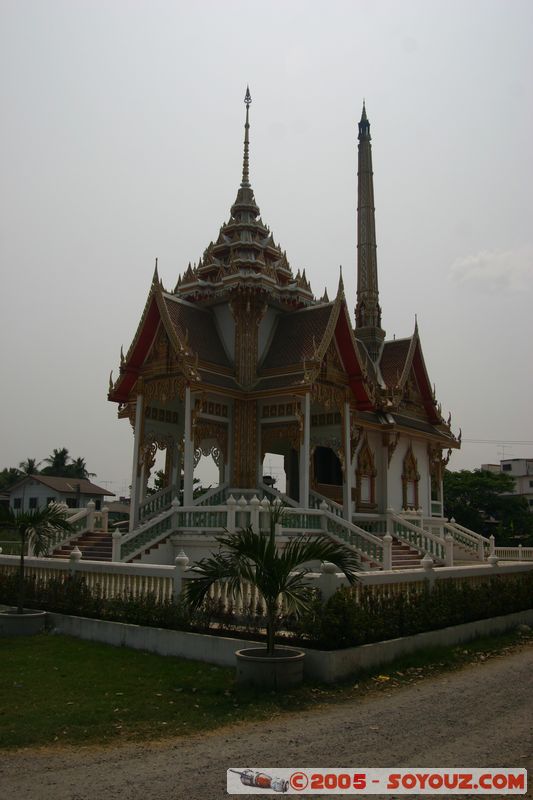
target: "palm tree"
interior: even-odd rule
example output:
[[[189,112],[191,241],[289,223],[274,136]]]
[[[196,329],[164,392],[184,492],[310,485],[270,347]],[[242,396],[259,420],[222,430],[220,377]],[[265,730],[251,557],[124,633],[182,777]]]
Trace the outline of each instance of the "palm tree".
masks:
[[[80,457],[72,460],[72,463],[67,467],[68,473],[74,477],[82,479],[88,479],[95,476],[95,473],[91,473],[88,471],[86,463],[84,458]]]
[[[27,458],[26,461],[20,462],[19,466],[20,472],[25,476],[30,476],[34,474],[38,474],[39,468],[41,462],[37,462],[36,459],[31,458]]]
[[[67,447],[58,449],[54,448],[53,453],[48,457],[43,460],[49,465],[42,472],[45,474],[55,476],[64,476],[68,474],[69,464],[68,466],[69,455]]]
[[[274,637],[279,624],[278,605],[280,601],[286,601],[289,611],[297,616],[309,608],[310,594],[305,578],[311,570],[301,565],[315,560],[331,562],[344,572],[350,583],[354,583],[360,564],[352,551],[323,534],[313,535],[301,535],[291,539],[282,551],[278,550],[275,539],[275,524],[282,520],[284,509],[280,506],[273,508],[270,520],[270,533],[255,533],[251,525],[235,533],[227,533],[216,538],[220,546],[219,552],[198,562],[194,569],[199,577],[188,583],[185,589],[185,599],[192,609],[200,607],[211,587],[216,581],[226,581],[233,597],[240,596],[246,583],[254,585],[262,597],[266,608],[267,652],[269,656],[274,654]]]
[[[36,556],[45,555],[48,551],[50,541],[54,534],[61,531],[67,533],[72,532],[73,528],[66,517],[66,511],[64,507],[56,503],[52,503],[40,509],[18,512],[10,508],[0,507],[0,527],[15,534],[20,542],[19,580],[18,599],[18,613],[23,615],[24,593],[25,586],[24,557],[26,547],[31,537],[34,552]]]

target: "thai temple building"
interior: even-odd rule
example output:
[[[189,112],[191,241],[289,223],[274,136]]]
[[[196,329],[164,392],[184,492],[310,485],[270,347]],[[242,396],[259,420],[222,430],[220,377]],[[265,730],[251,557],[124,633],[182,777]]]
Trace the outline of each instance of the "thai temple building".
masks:
[[[122,354],[118,378],[110,381],[108,399],[118,405],[118,417],[128,420],[133,430],[130,530],[116,546],[120,558],[172,563],[179,550],[205,555],[196,547],[200,537],[205,544],[218,530],[235,525],[246,511],[256,521],[277,492],[262,479],[265,453],[282,455],[286,477],[284,501],[291,510],[292,528],[326,530],[357,549],[364,568],[390,568],[390,556],[375,542],[389,532],[400,551],[419,558],[429,552],[437,563],[445,563],[442,511],[442,472],[452,449],[461,445],[441,411],[428,375],[417,325],[409,337],[387,341],[379,295],[370,125],[364,105],[358,128],[357,291],[353,323],[341,276],[335,298],[315,297],[304,270],[293,273],[288,257],[261,216],[250,181],[249,158],[251,97],[247,90],[242,178],[227,220],[207,246],[200,261],[184,270],[173,289],[163,287],[156,267],[138,328],[126,355]],[[212,457],[218,467],[219,485],[202,494],[193,491],[194,471],[202,455]],[[165,489],[148,496],[147,485],[158,449],[165,452]]]

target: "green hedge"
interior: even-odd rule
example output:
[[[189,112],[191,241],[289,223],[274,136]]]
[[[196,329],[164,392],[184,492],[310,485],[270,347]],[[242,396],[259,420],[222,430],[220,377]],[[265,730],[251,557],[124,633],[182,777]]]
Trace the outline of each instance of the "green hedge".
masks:
[[[443,580],[436,583],[431,590],[428,585],[421,593],[409,595],[405,592],[392,594],[375,593],[369,588],[363,588],[358,603],[349,589],[340,589],[323,605],[317,597],[308,613],[292,624],[291,628],[302,644],[307,641],[310,645],[322,649],[338,649],[400,637],[529,609],[533,607],[533,571],[511,577],[496,576],[486,581],[473,584],[465,581]]]
[[[340,589],[324,605],[315,590],[308,611],[300,619],[284,618],[281,622],[283,640],[321,649],[340,649],[404,636],[533,608],[533,570],[512,576],[496,576],[486,581],[473,584],[466,581],[443,580],[417,594],[404,592],[392,594],[377,593],[368,588],[361,589],[358,603],[349,589]],[[159,602],[151,592],[134,598],[131,594],[109,599],[103,598],[99,590],[91,590],[81,576],[67,575],[44,582],[33,575],[26,580],[25,606],[61,613],[157,627],[243,637],[263,638],[264,619],[260,607],[249,609],[249,614],[237,616],[230,608],[225,610],[210,600],[199,611],[192,613],[183,603]],[[0,604],[16,605],[18,574],[0,573]]]

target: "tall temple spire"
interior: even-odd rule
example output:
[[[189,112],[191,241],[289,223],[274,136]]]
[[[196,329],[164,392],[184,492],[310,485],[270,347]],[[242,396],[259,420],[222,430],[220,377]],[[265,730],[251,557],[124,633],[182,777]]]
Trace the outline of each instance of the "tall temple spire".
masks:
[[[357,253],[357,302],[355,311],[356,325],[356,336],[364,343],[371,358],[377,360],[385,335],[381,327],[381,309],[379,303],[378,279],[377,268],[375,220],[370,126],[364,101],[358,135],[358,198],[357,221],[358,238]]]
[[[245,131],[243,161],[242,178],[235,202],[231,209],[231,214],[233,218],[240,222],[247,222],[251,220],[255,220],[259,215],[259,208],[256,203],[249,179],[249,108],[252,101],[250,93],[249,87],[247,86],[244,102],[246,106]]]
[[[249,127],[250,129],[249,120],[249,107],[252,101],[248,85],[244,101],[246,108],[245,135],[244,144],[243,169],[241,187],[245,188],[250,187],[249,176]]]

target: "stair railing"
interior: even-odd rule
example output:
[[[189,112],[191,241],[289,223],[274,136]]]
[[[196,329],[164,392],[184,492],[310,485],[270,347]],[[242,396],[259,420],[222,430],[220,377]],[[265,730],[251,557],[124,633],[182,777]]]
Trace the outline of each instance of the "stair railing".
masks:
[[[386,515],[390,521],[391,527],[390,533],[401,541],[405,543],[423,555],[427,554],[432,557],[434,561],[443,564],[450,564],[451,559],[453,564],[453,554],[450,560],[450,543],[445,538],[438,536],[400,515],[389,510]]]
[[[157,492],[148,496],[146,499],[139,504],[139,520],[141,524],[146,521],[156,516],[169,509],[173,498],[176,492],[176,487],[175,486],[165,487]]]
[[[327,506],[328,512],[338,517],[344,518],[344,511],[343,506],[327,497],[320,494],[314,490],[310,490],[309,495],[309,503],[311,508],[321,508],[323,503]]]
[[[488,555],[492,555],[494,550],[494,541],[463,526],[458,523],[453,518],[444,525],[445,530],[450,533],[456,543],[465,549],[470,553],[476,556],[479,561],[484,561]]]

